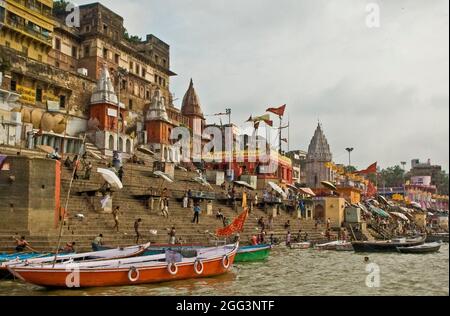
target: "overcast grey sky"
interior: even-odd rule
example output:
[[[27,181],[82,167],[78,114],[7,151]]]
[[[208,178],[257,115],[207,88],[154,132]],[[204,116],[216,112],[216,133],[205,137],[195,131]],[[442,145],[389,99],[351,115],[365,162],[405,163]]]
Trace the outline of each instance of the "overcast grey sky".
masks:
[[[171,61],[173,70],[179,75],[170,82],[178,107],[192,76],[205,114],[213,114],[231,106],[233,110],[233,121],[240,125],[252,114],[261,115],[269,105],[288,105],[287,111],[291,122],[291,149],[306,149],[320,119],[337,163],[347,163],[348,157],[345,148],[350,146],[355,148],[351,158],[358,167],[364,168],[377,160],[382,167],[396,164],[416,158],[423,160],[430,159],[448,170],[449,162],[449,15],[448,0],[377,0],[167,0],[106,0],[99,1],[124,17],[128,33],[143,36],[150,32],[171,45]],[[366,6],[369,2],[380,5],[380,28],[368,28],[366,24]],[[75,2],[81,4],[93,2],[84,0]]]

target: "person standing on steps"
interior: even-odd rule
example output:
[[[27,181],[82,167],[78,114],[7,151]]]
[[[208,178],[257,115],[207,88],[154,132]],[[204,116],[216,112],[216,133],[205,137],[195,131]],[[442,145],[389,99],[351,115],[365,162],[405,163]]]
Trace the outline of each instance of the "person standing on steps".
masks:
[[[192,223],[196,223],[199,224],[199,217],[201,210],[200,206],[197,202],[194,207],[194,216],[192,222]]]
[[[169,218],[169,201],[167,197],[162,200],[162,208],[161,215],[167,218]]]
[[[118,171],[118,177],[121,182],[123,182],[123,178],[124,172],[123,166],[121,166]]]
[[[86,165],[85,170],[84,180],[90,180],[91,172],[93,167],[91,162],[90,162]]]
[[[187,191],[186,191],[183,197],[183,208],[188,208],[189,200],[189,195]]]
[[[120,207],[118,206],[113,210],[112,214],[114,219],[115,225],[113,228],[113,229],[117,229],[117,232],[119,232],[119,217]]]
[[[136,220],[134,224],[134,227],[136,235],[136,244],[140,243],[139,242],[140,237],[141,239],[141,235],[139,231],[140,223],[141,225],[142,219],[140,218]]]
[[[176,233],[175,226],[172,226],[172,228],[169,232],[168,234],[169,236],[169,244],[174,245],[176,244]]]

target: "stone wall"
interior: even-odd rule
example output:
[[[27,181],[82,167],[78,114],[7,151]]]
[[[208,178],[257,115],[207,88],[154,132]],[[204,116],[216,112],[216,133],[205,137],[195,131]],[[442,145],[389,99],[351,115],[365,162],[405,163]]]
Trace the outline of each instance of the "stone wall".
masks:
[[[55,179],[56,161],[47,159],[37,158],[30,158],[22,156],[8,156],[6,162],[9,170],[0,170],[0,229],[5,230],[23,232],[27,232],[30,234],[47,234],[51,235],[55,233],[55,210],[56,206],[55,191]]]

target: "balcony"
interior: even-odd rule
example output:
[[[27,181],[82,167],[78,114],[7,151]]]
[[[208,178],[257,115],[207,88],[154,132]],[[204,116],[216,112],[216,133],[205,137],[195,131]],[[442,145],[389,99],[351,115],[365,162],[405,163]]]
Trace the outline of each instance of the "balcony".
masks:
[[[22,9],[27,9],[32,11],[33,12],[46,17],[50,19],[53,19],[52,15],[52,11],[50,7],[47,3],[43,6],[39,6],[40,2],[36,1],[35,3],[29,2],[31,1],[19,0],[13,0],[17,6],[18,6]]]
[[[51,36],[47,36],[35,30],[31,27],[22,23],[21,23],[16,20],[7,17],[6,22],[6,26],[19,31],[19,32],[28,34],[41,41],[48,45],[52,46],[52,40]]]

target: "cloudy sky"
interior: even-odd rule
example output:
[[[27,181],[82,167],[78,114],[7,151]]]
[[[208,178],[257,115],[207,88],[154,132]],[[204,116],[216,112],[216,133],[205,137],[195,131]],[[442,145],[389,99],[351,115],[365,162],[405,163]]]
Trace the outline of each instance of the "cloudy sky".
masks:
[[[337,163],[348,163],[348,157],[345,148],[350,146],[356,148],[351,157],[355,165],[363,169],[376,160],[383,167],[393,165],[416,158],[423,160],[430,159],[448,170],[449,164],[449,15],[448,0],[395,0],[205,0],[103,0],[102,3],[123,16],[129,33],[144,36],[148,33],[154,34],[171,45],[171,65],[178,75],[170,83],[178,106],[192,76],[206,114],[218,113],[229,107],[233,109],[233,121],[240,126],[251,114],[260,115],[269,106],[287,104],[290,123],[291,149],[307,149],[319,119],[322,124]],[[380,28],[368,28],[366,21],[368,14],[366,6],[371,3],[379,4],[380,11]],[[78,5],[93,1],[77,1]]]

